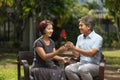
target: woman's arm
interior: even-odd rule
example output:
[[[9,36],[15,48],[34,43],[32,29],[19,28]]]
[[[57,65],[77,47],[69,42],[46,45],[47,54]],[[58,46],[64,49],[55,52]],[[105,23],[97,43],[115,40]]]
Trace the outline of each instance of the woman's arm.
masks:
[[[64,46],[61,46],[60,48],[50,53],[47,53],[47,55],[42,47],[36,47],[35,50],[41,58],[45,60],[51,58],[52,58],[56,55],[60,53],[62,53],[66,50]]]
[[[62,60],[63,62],[67,62],[71,59],[68,57],[62,57],[57,55],[53,57],[54,59],[58,60]],[[53,51],[57,51],[55,49],[55,47]]]

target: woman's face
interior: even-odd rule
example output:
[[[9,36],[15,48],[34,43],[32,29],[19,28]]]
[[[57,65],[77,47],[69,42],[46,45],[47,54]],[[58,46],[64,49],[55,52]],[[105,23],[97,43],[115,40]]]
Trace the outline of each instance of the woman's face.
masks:
[[[90,27],[86,25],[81,21],[79,23],[80,34],[81,33],[85,35],[88,35],[89,33]]]
[[[44,33],[46,34],[43,34],[49,37],[51,37],[53,32],[53,26],[51,24],[47,24],[49,25],[45,28]]]

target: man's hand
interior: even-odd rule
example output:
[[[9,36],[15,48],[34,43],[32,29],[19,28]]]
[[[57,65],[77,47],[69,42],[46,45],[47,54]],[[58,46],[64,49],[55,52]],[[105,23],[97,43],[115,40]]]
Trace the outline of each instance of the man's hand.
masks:
[[[73,50],[75,47],[73,43],[69,41],[65,44],[65,48],[66,47],[71,50]]]

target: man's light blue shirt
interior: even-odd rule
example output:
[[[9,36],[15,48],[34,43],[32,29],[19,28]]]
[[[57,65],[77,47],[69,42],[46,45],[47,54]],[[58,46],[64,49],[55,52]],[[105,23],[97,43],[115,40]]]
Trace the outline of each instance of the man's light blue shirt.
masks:
[[[93,31],[89,34],[89,35],[85,37],[83,34],[79,35],[77,39],[76,47],[86,50],[91,50],[93,48],[97,49],[98,51],[94,57],[88,57],[81,54],[80,55],[80,62],[83,63],[90,63],[99,64],[101,57],[101,52],[103,40],[103,38],[99,35]]]

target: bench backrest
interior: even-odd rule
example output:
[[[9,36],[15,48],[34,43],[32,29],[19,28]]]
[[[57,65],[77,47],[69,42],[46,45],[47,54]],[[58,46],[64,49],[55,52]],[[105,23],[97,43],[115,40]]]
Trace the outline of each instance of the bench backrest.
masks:
[[[27,60],[29,65],[31,65],[33,63],[34,53],[33,51],[19,51],[18,54],[18,61],[20,62],[22,60]]]

